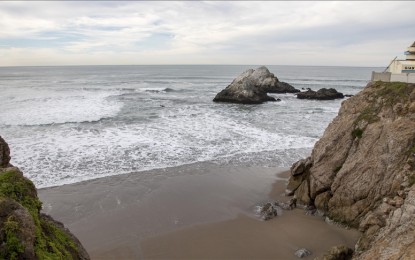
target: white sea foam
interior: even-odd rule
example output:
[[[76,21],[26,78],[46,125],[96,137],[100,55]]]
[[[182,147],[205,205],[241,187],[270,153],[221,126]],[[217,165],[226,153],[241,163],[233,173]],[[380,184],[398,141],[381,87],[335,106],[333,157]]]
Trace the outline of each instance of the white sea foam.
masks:
[[[76,91],[61,91],[59,92],[46,90],[26,91],[26,93],[17,95],[15,93],[15,98],[8,97],[2,99],[2,108],[0,111],[0,125],[37,125],[54,124],[72,122],[80,122],[97,121],[103,118],[110,117],[116,115],[121,108],[122,104],[108,98],[117,93],[111,92],[106,92]]]
[[[244,155],[268,151],[272,152],[311,147],[317,139],[293,135],[286,135],[273,131],[269,131],[243,121],[221,115],[215,111],[193,105],[189,105],[163,112],[159,119],[145,124],[136,124],[101,128],[100,124],[95,127],[66,127],[53,130],[40,131],[34,136],[21,136],[10,143],[13,148],[13,163],[21,167],[39,187],[45,187],[111,175],[151,169],[168,167],[203,161],[238,158]]]
[[[271,102],[256,106],[212,103],[213,96],[231,82],[241,68],[225,67],[192,67],[172,70],[168,67],[132,67],[119,68],[93,67],[54,68],[49,71],[28,68],[26,77],[0,78],[0,133],[11,146],[12,163],[22,169],[26,176],[30,177],[39,188],[76,182],[106,176],[174,166],[204,161],[211,161],[221,164],[275,166],[289,166],[296,160],[308,155],[312,147],[337,112],[341,101],[320,101],[298,100],[291,94],[270,94],[283,100],[279,102]],[[313,76],[316,68],[311,68],[303,83],[312,83],[321,88],[326,84],[323,76]],[[295,67],[287,70],[286,76],[299,76]],[[348,74],[338,80],[352,79],[357,71],[353,70],[353,74]],[[355,93],[357,89],[344,86],[348,93]],[[0,69],[0,76],[11,73]],[[16,68],[17,74],[22,73],[20,68]],[[337,84],[336,79],[329,84]],[[303,68],[302,73],[307,73]]]

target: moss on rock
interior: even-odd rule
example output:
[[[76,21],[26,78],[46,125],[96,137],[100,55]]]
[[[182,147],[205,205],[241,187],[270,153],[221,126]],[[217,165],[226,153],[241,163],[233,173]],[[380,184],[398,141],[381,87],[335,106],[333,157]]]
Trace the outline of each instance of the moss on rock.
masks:
[[[16,168],[5,168],[0,170],[0,200],[2,203],[0,213],[0,259],[89,259],[88,255],[77,239],[60,223],[45,215],[40,213],[42,203],[37,196],[36,188],[30,180],[24,177],[22,173]],[[32,236],[34,241],[26,239]]]

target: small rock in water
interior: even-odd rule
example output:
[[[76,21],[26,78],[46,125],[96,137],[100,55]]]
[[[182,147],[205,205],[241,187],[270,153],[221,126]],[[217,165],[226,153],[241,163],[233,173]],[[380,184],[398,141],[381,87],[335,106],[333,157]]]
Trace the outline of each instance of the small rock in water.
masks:
[[[297,250],[295,253],[296,256],[300,258],[306,257],[312,254],[310,251],[305,248],[300,248],[302,249]]]
[[[265,220],[269,220],[277,216],[277,208],[272,203],[268,202],[261,208],[260,213],[262,219]]]

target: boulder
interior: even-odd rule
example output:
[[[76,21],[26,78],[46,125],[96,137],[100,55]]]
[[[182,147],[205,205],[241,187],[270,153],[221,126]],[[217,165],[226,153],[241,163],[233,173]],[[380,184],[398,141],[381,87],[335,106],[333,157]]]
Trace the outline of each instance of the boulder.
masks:
[[[344,98],[344,95],[336,90],[332,88],[329,89],[323,88],[316,91],[312,91],[314,90],[308,89],[309,90],[303,92],[297,93],[297,98],[300,99],[306,99],[325,100],[331,100],[340,98]]]
[[[278,93],[285,93],[289,92],[291,93],[298,92],[293,87],[288,84],[279,82],[279,80],[264,66],[263,66],[256,69],[257,70],[250,69],[244,72],[232,81],[232,83],[216,95],[213,101],[218,102],[224,102],[248,104],[259,104],[268,101],[276,101],[276,99],[267,95],[267,92]]]

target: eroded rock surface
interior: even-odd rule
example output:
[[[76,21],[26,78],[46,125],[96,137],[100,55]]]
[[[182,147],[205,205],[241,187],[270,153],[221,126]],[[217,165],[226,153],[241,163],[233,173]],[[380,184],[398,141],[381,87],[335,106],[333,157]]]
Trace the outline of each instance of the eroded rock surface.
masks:
[[[356,259],[407,259],[415,254],[415,232],[413,232],[415,207],[415,150],[415,85],[395,82],[391,83],[376,82],[370,83],[358,94],[343,102],[337,117],[330,123],[321,139],[315,144],[310,157],[294,164],[292,168],[289,183],[289,193],[294,195],[300,203],[313,206],[322,211],[333,220],[359,229],[364,234],[357,245]],[[304,163],[308,160],[308,168]]]

